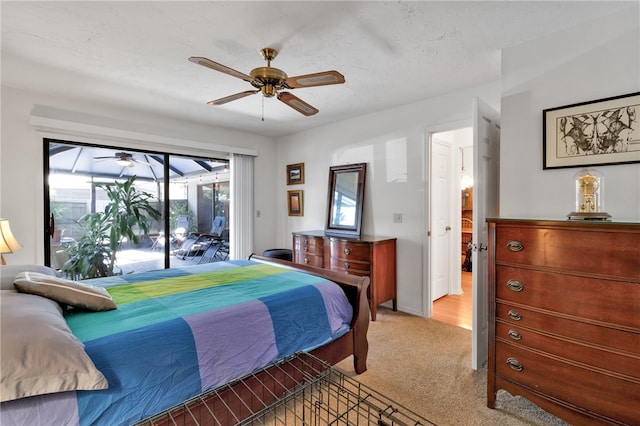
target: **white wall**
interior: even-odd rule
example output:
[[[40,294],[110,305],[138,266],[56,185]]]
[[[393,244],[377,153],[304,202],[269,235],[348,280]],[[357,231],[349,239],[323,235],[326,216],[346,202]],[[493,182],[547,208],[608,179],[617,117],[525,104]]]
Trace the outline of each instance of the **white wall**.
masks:
[[[572,104],[636,92],[640,91],[640,3],[636,2],[635,9],[603,18],[570,30],[504,50],[502,57],[502,125],[501,140],[500,215],[504,217],[566,219],[566,215],[575,210],[575,186],[573,176],[580,168],[542,170],[542,110]],[[605,176],[604,209],[616,220],[640,221],[640,164],[593,166]]]
[[[498,82],[445,95],[285,137],[278,139],[278,224],[279,246],[292,248],[292,232],[325,229],[329,166],[351,163],[367,162],[367,171],[362,233],[368,235],[397,237],[398,293],[398,308],[403,311],[423,316],[423,265],[427,217],[426,213],[428,148],[427,139],[430,132],[448,130],[471,125],[472,98],[478,96],[497,108],[500,90]],[[286,191],[301,188],[304,192],[304,217],[287,217]],[[305,163],[305,185],[286,186],[285,172],[286,164]],[[393,223],[393,213],[402,213],[403,223]]]
[[[207,146],[222,145],[238,147],[258,152],[255,164],[255,208],[261,210],[261,217],[254,222],[255,251],[259,252],[272,246],[275,239],[275,213],[271,207],[275,192],[276,169],[272,166],[276,163],[275,141],[271,138],[243,132],[233,131],[131,110],[116,109],[99,103],[82,101],[32,92],[2,86],[2,104],[0,156],[0,216],[9,218],[14,235],[25,247],[5,257],[8,263],[44,263],[44,236],[43,134],[28,122],[35,105],[39,111],[45,110],[61,119],[105,127],[116,130],[124,130],[146,135],[179,139],[195,142],[194,146],[205,146],[200,150],[203,156]],[[85,141],[86,136],[77,136],[71,140]],[[131,141],[124,142],[120,141],[121,145],[134,147]],[[185,149],[178,144],[172,148],[180,152]]]

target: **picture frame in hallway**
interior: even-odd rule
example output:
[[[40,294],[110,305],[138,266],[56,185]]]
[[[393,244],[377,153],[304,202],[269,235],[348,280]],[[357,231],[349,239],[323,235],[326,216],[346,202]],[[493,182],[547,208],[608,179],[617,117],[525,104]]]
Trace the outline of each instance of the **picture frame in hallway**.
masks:
[[[288,192],[288,216],[303,216],[303,190],[292,190]]]
[[[634,163],[640,162],[640,91],[629,94],[547,109],[543,109],[543,169],[561,168]]]
[[[287,172],[287,185],[304,184],[304,163],[298,163],[296,164],[291,164],[286,166]]]

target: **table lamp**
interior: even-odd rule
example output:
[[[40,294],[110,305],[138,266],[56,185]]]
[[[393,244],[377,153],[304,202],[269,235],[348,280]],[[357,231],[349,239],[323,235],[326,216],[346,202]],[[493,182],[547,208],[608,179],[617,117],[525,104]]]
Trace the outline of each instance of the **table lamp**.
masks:
[[[16,240],[11,231],[9,221],[8,219],[0,219],[0,259],[2,265],[6,265],[6,263],[3,255],[7,253],[12,253],[23,246]]]

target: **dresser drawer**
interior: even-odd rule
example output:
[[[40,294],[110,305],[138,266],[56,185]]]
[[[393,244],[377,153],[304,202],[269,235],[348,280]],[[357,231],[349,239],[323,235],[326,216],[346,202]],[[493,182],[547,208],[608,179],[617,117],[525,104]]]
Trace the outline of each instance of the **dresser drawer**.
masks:
[[[346,240],[340,240],[330,239],[328,243],[330,256],[332,258],[342,259],[348,261],[354,261],[352,260],[368,262],[371,262],[370,248],[369,244],[353,242]]]
[[[628,374],[640,380],[640,354],[625,353],[590,344],[573,339],[539,332],[512,324],[508,324],[498,321],[496,325],[496,339],[506,342],[523,346],[530,349],[539,350],[560,357],[604,370],[618,373],[623,375]]]
[[[304,236],[300,236],[296,235],[294,238],[294,250],[298,251],[301,253],[315,254],[313,255],[323,256],[324,252],[324,242],[323,238],[317,237]]]
[[[640,380],[607,374],[581,366],[576,363],[570,363],[558,358],[531,351],[521,347],[497,341],[495,354],[496,368],[496,375],[525,387],[544,394],[562,401],[569,401],[572,405],[585,408],[598,407],[598,414],[616,419],[627,424],[636,424],[640,416]]]
[[[496,263],[515,263],[596,274],[606,274],[611,276],[640,278],[640,233],[630,233],[610,231],[599,229],[590,230],[580,229],[563,229],[540,227],[512,227],[506,226],[501,228],[496,237]]]
[[[503,266],[496,266],[496,298],[500,300],[579,317],[590,320],[640,329],[640,316],[637,311],[640,304],[640,284],[634,283],[581,277],[543,272],[522,268]]]
[[[522,327],[537,330],[556,335],[568,337],[592,344],[610,348],[617,351],[624,351],[635,354],[640,358],[640,331],[632,332],[574,320],[553,314],[545,314],[518,306],[518,307],[503,303],[496,303],[496,321],[507,324],[511,327]]]
[[[329,264],[329,269],[340,272],[344,272],[355,275],[368,276],[370,273],[370,262],[364,262],[341,259],[331,257]]]
[[[324,266],[324,260],[323,256],[319,256],[315,255],[302,253],[297,255],[296,260],[297,263],[305,264],[316,267],[323,268]]]

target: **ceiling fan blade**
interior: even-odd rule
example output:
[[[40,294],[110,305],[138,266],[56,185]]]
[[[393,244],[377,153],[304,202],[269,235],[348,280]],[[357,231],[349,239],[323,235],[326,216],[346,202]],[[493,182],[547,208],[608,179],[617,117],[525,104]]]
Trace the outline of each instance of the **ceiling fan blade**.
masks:
[[[251,90],[242,92],[222,98],[215,100],[207,102],[207,104],[212,105],[221,105],[241,98],[260,92],[259,88],[258,90]]]
[[[306,116],[312,116],[320,111],[292,94],[288,92],[280,92],[278,95],[278,99],[292,108],[296,110]]]
[[[252,82],[254,80],[248,75],[223,65],[215,62],[203,57],[190,57],[189,60],[190,61],[217,71],[222,72],[235,77],[239,78],[248,82]]]
[[[337,84],[341,84],[345,82],[345,76],[334,70],[310,74],[290,77],[285,80],[285,86],[292,89],[297,88],[319,86]]]
[[[111,156],[102,156],[98,157],[94,157],[92,158],[98,160],[109,159],[114,159],[117,157]]]

